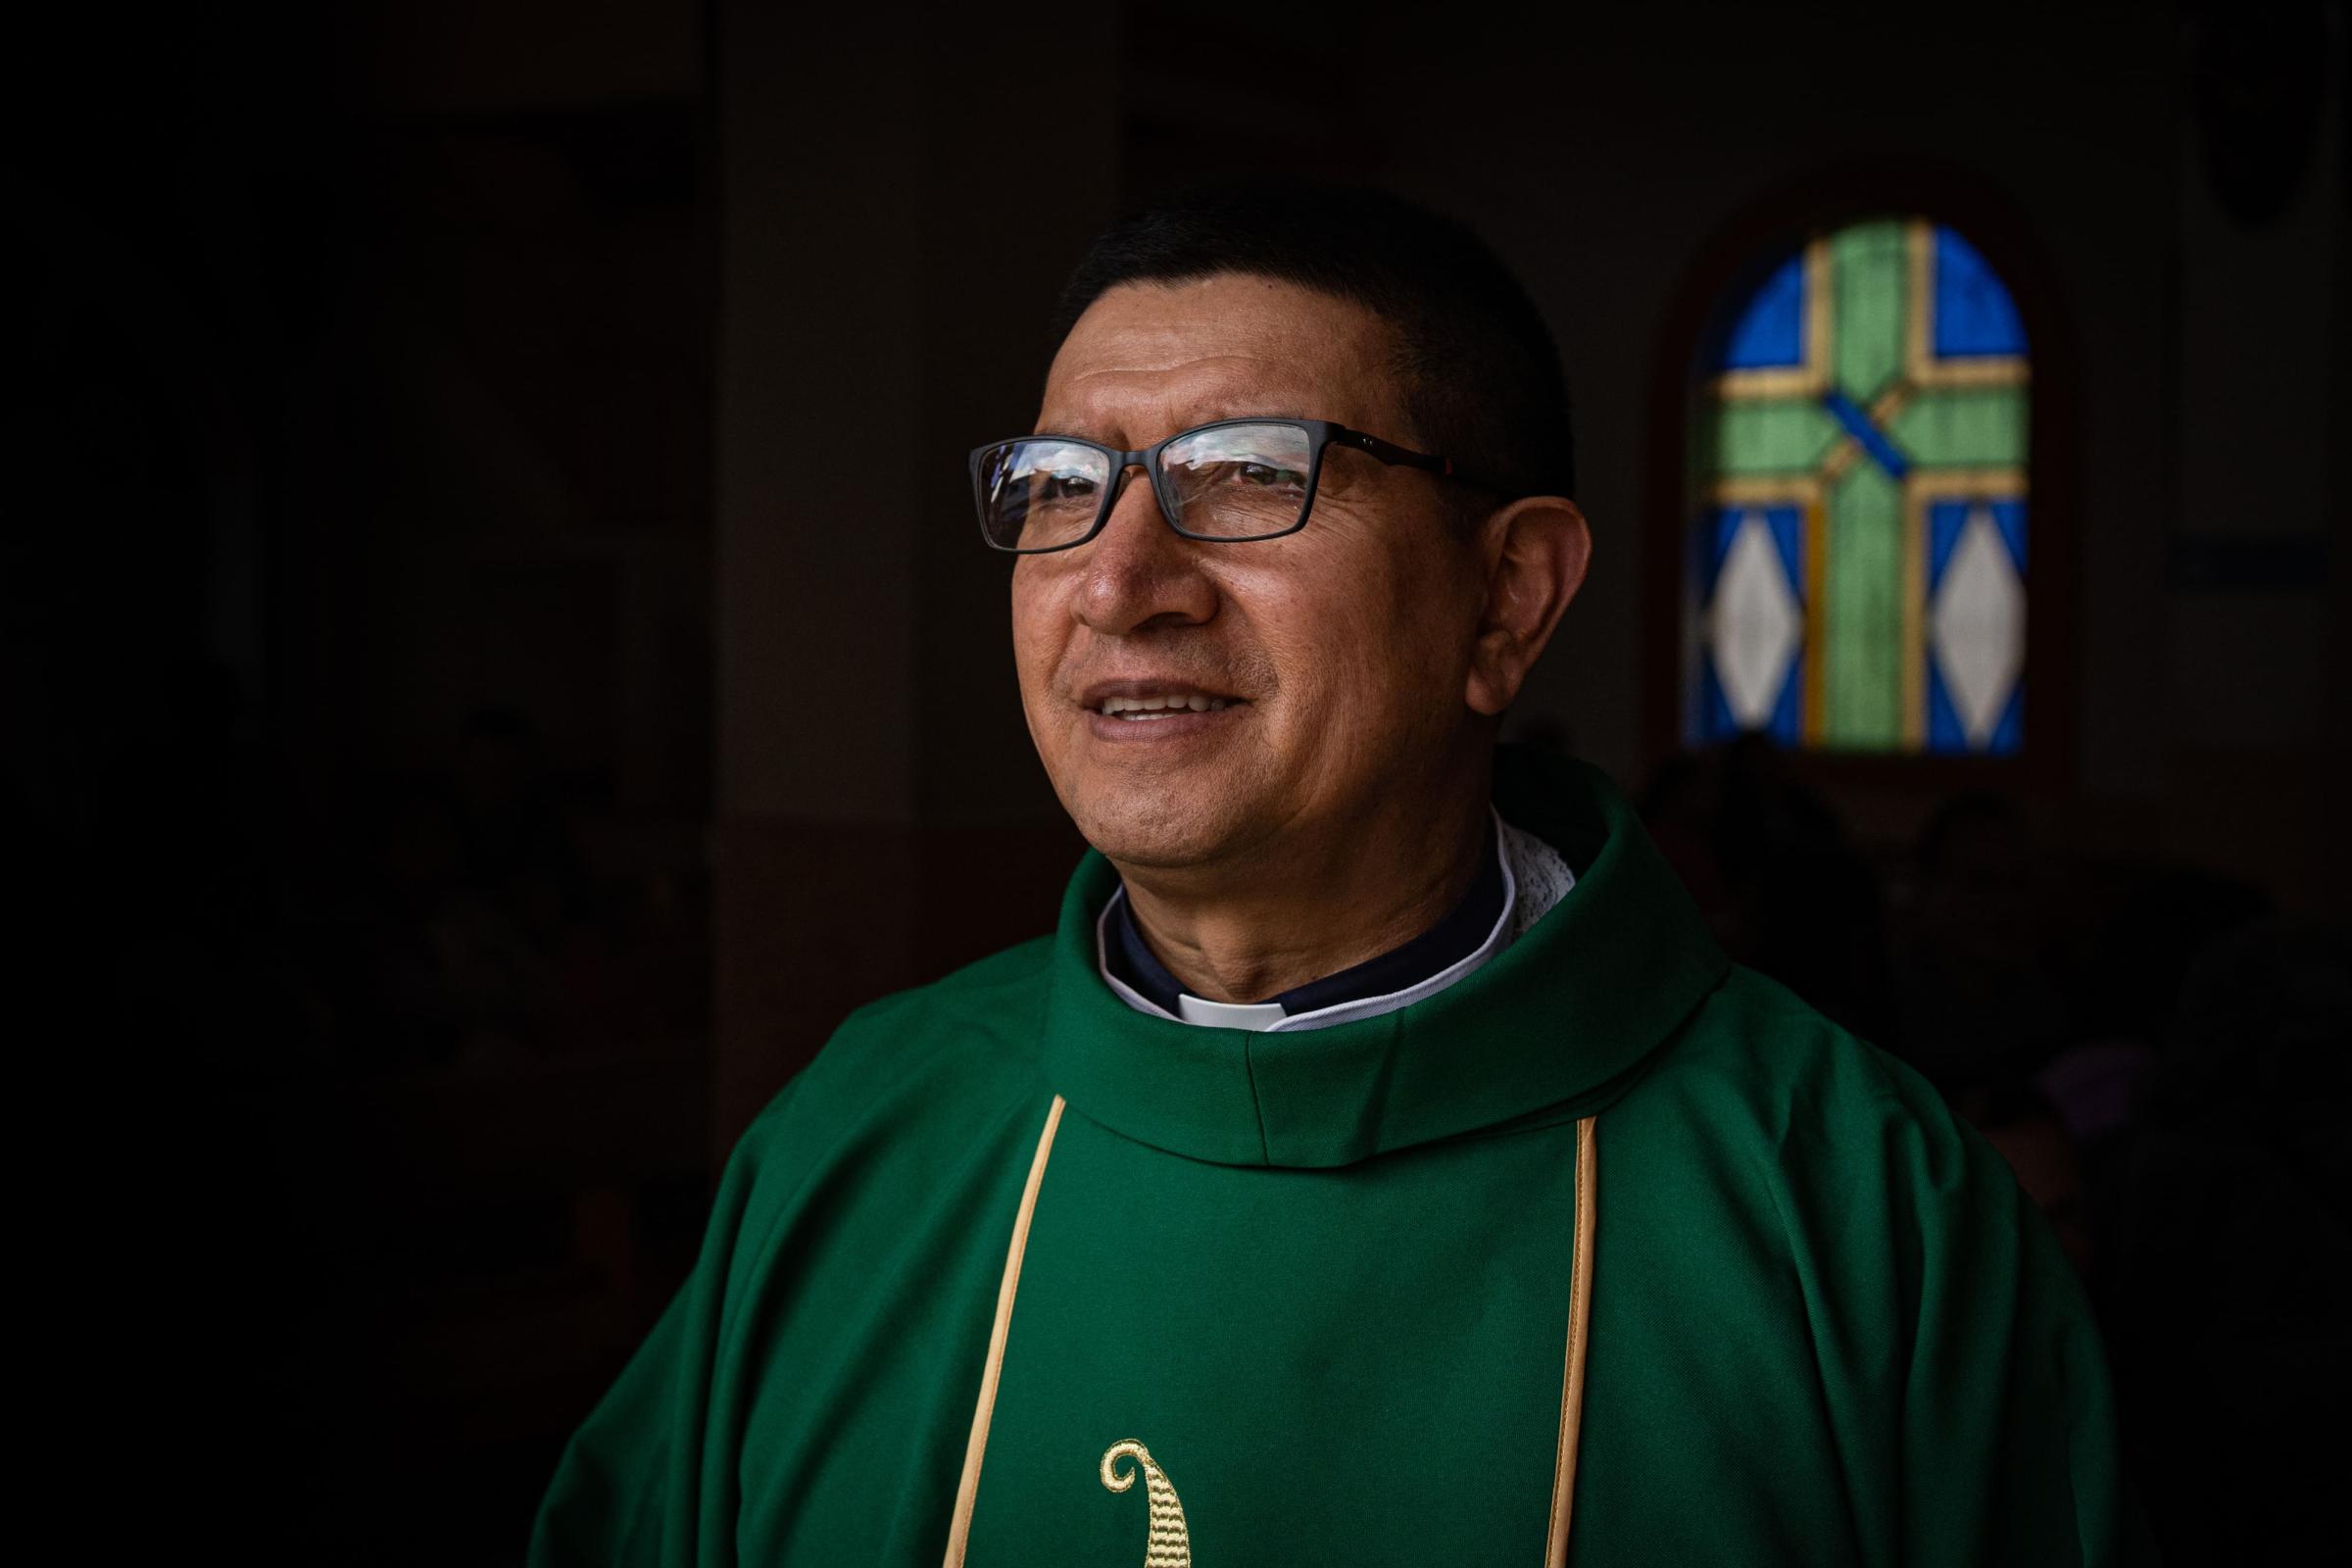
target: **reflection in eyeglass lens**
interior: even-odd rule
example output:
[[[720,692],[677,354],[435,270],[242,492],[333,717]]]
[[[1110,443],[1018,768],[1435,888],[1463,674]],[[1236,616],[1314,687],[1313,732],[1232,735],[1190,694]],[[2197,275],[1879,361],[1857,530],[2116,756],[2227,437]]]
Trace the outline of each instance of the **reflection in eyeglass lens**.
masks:
[[[1198,432],[1172,443],[1162,454],[1162,468],[1178,502],[1180,526],[1189,532],[1218,537],[1241,537],[1285,531],[1297,524],[1304,504],[1312,453],[1308,433],[1290,425],[1229,425]]]
[[[1107,461],[1098,452],[1071,443],[1043,440],[1012,443],[996,454],[984,476],[991,535],[1001,544],[1031,548],[1082,533],[1092,524],[1106,477]]]

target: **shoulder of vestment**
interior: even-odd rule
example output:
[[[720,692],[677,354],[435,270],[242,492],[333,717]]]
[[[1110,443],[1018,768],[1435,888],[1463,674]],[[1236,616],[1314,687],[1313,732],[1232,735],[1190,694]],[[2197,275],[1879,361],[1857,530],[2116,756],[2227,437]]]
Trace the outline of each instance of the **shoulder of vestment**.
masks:
[[[1036,1062],[1051,939],[1037,939],[988,956],[927,984],[885,996],[851,1012],[811,1060],[772,1100],[739,1141],[733,1164],[762,1166],[762,1182],[878,1144],[914,1145],[966,1138],[996,1119],[1041,1114],[1051,1097]]]
[[[1772,1168],[1784,1179],[1823,1178],[1833,1173],[1896,1175],[1903,1185],[1953,1189],[1998,1173],[1998,1156],[1951,1112],[1939,1093],[1909,1065],[1828,1018],[1779,982],[1736,964],[1620,1104],[1625,1122],[1663,1114],[1690,1119],[1721,1153]]]

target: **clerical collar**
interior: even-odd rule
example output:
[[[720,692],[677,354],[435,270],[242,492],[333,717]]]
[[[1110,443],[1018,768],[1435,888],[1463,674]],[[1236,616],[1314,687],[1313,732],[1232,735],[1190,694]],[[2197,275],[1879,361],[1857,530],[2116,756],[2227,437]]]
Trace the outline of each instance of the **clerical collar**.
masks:
[[[1190,996],[1144,942],[1122,886],[1098,920],[1097,947],[1102,980],[1132,1007],[1193,1024],[1256,1031],[1319,1028],[1401,1008],[1476,971],[1573,884],[1573,874],[1548,847],[1513,830],[1494,813],[1493,849],[1483,858],[1471,890],[1438,924],[1393,951],[1256,1004],[1224,1004]],[[1525,895],[1544,897],[1544,906],[1527,913]],[[1539,858],[1550,863],[1531,867],[1533,875],[1513,865]]]
[[[1226,1165],[1330,1168],[1478,1130],[1596,1113],[1622,1095],[1725,975],[1730,963],[1630,806],[1597,768],[1508,745],[1496,750],[1494,798],[1521,892],[1500,952],[1468,975],[1407,1005],[1328,1025],[1258,1030],[1187,1026],[1103,975],[1102,915],[1119,887],[1116,869],[1091,850],[1073,873],[1050,948],[1045,1004],[1035,1032],[1008,1043],[1037,1046],[1041,1073],[1071,1112],[1138,1144]],[[1574,872],[1574,889],[1545,907],[1544,891],[1557,891],[1514,846],[1523,838]]]

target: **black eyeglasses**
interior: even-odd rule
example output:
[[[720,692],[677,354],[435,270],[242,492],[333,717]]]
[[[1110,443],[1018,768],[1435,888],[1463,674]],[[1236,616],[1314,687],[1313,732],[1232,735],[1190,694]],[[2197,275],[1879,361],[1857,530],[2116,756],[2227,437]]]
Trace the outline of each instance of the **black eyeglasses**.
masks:
[[[1106,522],[1130,467],[1145,467],[1166,521],[1179,535],[1202,541],[1245,542],[1280,537],[1303,528],[1311,509],[1326,451],[1335,442],[1363,452],[1385,464],[1415,467],[1506,495],[1507,488],[1461,471],[1449,459],[1411,451],[1324,419],[1238,418],[1217,421],[1177,433],[1143,451],[1122,451],[1074,437],[1040,435],[1001,441],[975,449],[968,460],[982,530],[989,546],[1012,553],[1041,553],[1074,547],[1094,538]]]

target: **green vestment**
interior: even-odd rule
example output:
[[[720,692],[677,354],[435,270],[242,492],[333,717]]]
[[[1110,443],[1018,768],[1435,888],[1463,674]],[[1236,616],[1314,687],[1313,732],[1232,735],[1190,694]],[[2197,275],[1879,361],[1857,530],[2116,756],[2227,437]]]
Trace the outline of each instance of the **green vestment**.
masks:
[[[2101,1348],[2070,1269],[2001,1161],[1912,1073],[1722,955],[1625,802],[1591,768],[1504,751],[1495,789],[1503,818],[1552,844],[1578,875],[1567,897],[1483,969],[1399,1011],[1318,1030],[1262,1034],[1192,1026],[1133,1010],[1100,977],[1095,921],[1117,879],[1091,854],[1071,880],[1057,933],[860,1010],[757,1120],[730,1160],[697,1271],[564,1457],[533,1537],[533,1563],[935,1565],[966,1528],[972,1568],[1093,1565],[1544,1564],[1562,1528],[1572,1564],[2040,1564],[2137,1560],[2136,1521],[2124,1500]],[[1580,1295],[1581,1409],[1566,1396]],[[1579,1257],[1580,1196],[1595,1242]]]

